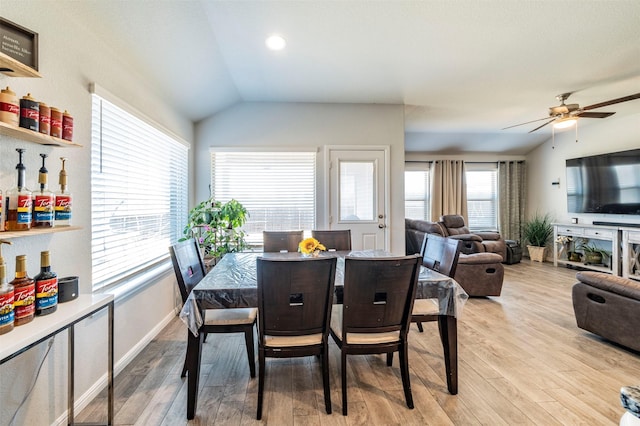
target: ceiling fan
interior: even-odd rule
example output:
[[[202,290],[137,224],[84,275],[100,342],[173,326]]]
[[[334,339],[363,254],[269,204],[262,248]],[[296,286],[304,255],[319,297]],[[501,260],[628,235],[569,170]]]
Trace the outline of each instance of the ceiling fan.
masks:
[[[588,112],[591,110],[607,106],[640,98],[640,93],[635,94],[591,105],[582,108],[577,104],[564,104],[572,93],[572,91],[555,96],[561,105],[549,108],[549,112],[547,117],[526,122],[506,127],[501,130],[503,130],[543,120],[547,120],[545,123],[528,132],[531,133],[553,122],[555,128],[564,128],[569,127],[575,123],[578,118],[606,118],[616,113],[614,112]]]

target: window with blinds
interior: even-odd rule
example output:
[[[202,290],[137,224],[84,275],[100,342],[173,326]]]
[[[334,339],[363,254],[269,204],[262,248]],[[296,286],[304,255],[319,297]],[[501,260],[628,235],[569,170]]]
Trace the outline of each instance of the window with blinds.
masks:
[[[430,180],[429,163],[426,162],[422,163],[405,163],[405,217],[418,220],[430,220]]]
[[[478,163],[472,164],[466,163],[466,182],[468,214],[468,225],[471,231],[492,230],[498,230],[498,190],[497,183],[498,177],[497,164],[493,163]]]
[[[181,237],[188,208],[187,192],[188,162],[188,149],[185,145],[98,95],[93,94],[92,105],[91,177],[92,261],[92,281],[94,290],[122,282],[148,270],[168,258],[168,247]]]
[[[316,153],[304,151],[291,152],[275,151],[262,151],[256,152],[242,151],[212,150],[211,155],[211,180],[212,196],[223,203],[235,198],[249,211],[249,217],[242,229],[247,233],[247,242],[253,246],[262,246],[262,231],[297,230],[309,231],[315,227],[315,187]]]

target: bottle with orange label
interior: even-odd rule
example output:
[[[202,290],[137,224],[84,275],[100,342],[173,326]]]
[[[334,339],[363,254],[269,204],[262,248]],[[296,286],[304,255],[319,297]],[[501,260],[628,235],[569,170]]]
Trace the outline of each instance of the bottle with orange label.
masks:
[[[50,228],[54,226],[54,212],[55,196],[47,187],[48,175],[48,171],[45,166],[46,154],[40,154],[42,161],[42,166],[39,171],[39,176],[38,181],[40,186],[39,189],[33,192],[33,205],[32,226],[35,228]]]
[[[14,325],[19,326],[31,322],[35,314],[35,281],[27,275],[26,266],[26,255],[18,255],[16,259],[15,279],[10,283],[14,288]]]
[[[0,250],[0,335],[10,332],[14,327],[14,287],[7,282],[6,273],[6,266]],[[12,244],[10,241],[0,240],[0,244]]]
[[[5,223],[6,230],[11,231],[25,231],[31,229],[32,203],[32,192],[26,188],[25,183],[26,168],[22,162],[22,156],[25,150],[19,148],[15,150],[19,153],[19,162],[16,167],[18,171],[18,176],[17,187],[7,191],[6,198],[6,211],[7,213]]]
[[[62,164],[62,168],[59,174],[60,191],[56,192],[55,199],[55,207],[54,211],[55,215],[54,220],[54,224],[56,227],[67,226],[71,226],[72,212],[72,195],[67,188],[67,173],[65,169],[65,161],[68,160],[64,157],[60,157]]]
[[[57,274],[51,271],[49,251],[41,251],[41,266],[40,273],[34,277],[36,291],[35,300],[35,314],[39,316],[49,314],[55,312],[57,308],[58,298],[58,281]]]

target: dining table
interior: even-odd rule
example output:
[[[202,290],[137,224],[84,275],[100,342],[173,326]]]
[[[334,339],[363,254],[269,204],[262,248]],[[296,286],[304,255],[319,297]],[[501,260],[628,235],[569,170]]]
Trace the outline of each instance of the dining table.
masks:
[[[191,291],[180,312],[180,317],[189,329],[187,348],[187,419],[194,419],[197,405],[203,333],[198,332],[203,324],[204,310],[254,307],[258,307],[257,276],[257,257],[295,259],[302,257],[301,253],[281,253],[241,252],[239,253],[227,253]],[[462,287],[452,278],[421,266],[416,291],[416,299],[432,299],[437,314],[441,339],[444,348],[447,385],[450,394],[458,394],[457,322],[468,296]],[[321,252],[321,256],[337,256],[334,303],[341,303],[344,282],[345,256],[374,258],[393,257],[393,253],[383,250],[357,250],[355,251],[331,251]]]

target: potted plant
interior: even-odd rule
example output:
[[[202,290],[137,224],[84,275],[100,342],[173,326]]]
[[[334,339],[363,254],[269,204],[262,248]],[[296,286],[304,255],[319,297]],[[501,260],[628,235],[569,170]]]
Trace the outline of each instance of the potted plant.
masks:
[[[605,259],[609,258],[611,254],[610,251],[603,249],[597,246],[593,243],[589,243],[587,239],[581,239],[579,243],[576,248],[578,250],[582,250],[584,254],[584,264],[588,265],[591,264],[597,265],[598,264],[603,264]]]
[[[225,254],[231,252],[238,252],[246,249],[248,245],[245,239],[246,233],[240,229],[244,224],[249,216],[248,212],[241,203],[234,199],[224,203],[211,198],[201,202],[189,211],[187,223],[183,231],[184,237],[179,240],[182,241],[191,238],[196,238],[202,251],[207,265],[212,266]]]
[[[553,235],[553,231],[552,218],[548,213],[543,215],[536,213],[533,218],[523,224],[522,233],[524,240],[528,243],[527,246],[531,260],[536,261],[543,262],[545,257],[546,248]]]

